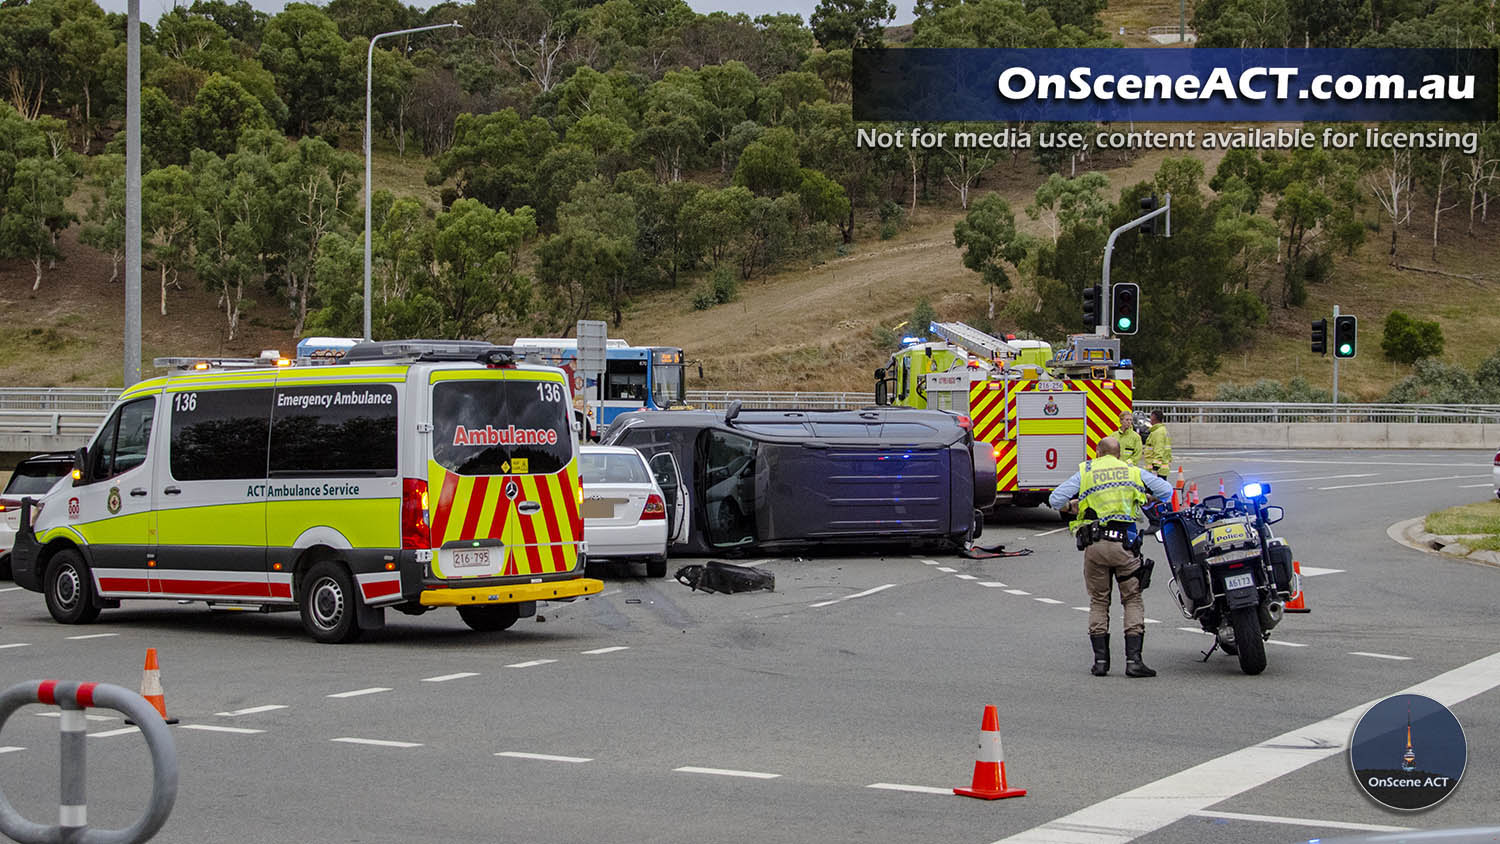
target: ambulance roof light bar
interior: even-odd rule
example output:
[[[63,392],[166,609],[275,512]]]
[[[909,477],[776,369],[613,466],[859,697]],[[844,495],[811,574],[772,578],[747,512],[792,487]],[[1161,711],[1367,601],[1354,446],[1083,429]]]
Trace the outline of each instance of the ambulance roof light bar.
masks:
[[[203,371],[214,369],[243,369],[278,366],[283,367],[292,365],[292,360],[278,356],[273,357],[239,358],[183,357],[179,356],[160,357],[153,359],[153,365],[159,369],[169,369]]]
[[[930,326],[930,331],[948,341],[972,351],[983,352],[991,359],[1016,359],[1019,355],[1017,348],[1004,340],[995,337],[961,322],[941,322],[933,321]]]
[[[344,363],[383,360],[456,361],[478,361],[492,366],[507,365],[514,361],[515,356],[513,348],[493,344],[486,341],[456,340],[400,340],[396,341],[365,341],[351,348],[339,362]]]

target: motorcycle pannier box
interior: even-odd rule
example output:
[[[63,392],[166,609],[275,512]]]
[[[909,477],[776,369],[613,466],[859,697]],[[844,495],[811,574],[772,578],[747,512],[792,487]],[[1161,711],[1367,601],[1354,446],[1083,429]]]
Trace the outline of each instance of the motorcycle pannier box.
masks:
[[[1207,604],[1210,594],[1206,568],[1192,553],[1192,538],[1184,531],[1194,526],[1189,523],[1174,520],[1163,524],[1162,535],[1164,547],[1170,568],[1185,597],[1198,609]]]
[[[1283,542],[1278,542],[1269,546],[1268,553],[1273,579],[1278,591],[1288,592],[1292,591],[1293,566],[1293,557],[1291,547]]]

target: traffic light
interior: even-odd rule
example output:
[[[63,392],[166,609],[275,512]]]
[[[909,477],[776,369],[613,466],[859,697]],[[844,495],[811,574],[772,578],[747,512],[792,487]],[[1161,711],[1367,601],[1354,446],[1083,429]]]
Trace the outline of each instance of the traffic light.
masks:
[[[1100,313],[1101,285],[1096,284],[1083,288],[1083,320],[1085,327],[1091,330],[1100,324]]]
[[[1311,351],[1320,355],[1326,355],[1327,349],[1327,319],[1321,319],[1311,323]]]
[[[1142,215],[1155,211],[1158,207],[1157,197],[1154,194],[1149,196],[1141,198],[1139,202]],[[1140,227],[1141,232],[1146,235],[1150,235],[1154,236],[1157,232],[1157,217],[1154,217],[1149,220],[1145,221]]]
[[[1119,283],[1112,286],[1111,323],[1113,333],[1124,335],[1134,334],[1138,331],[1139,317],[1139,286],[1135,283]]]
[[[1334,356],[1340,358],[1355,358],[1357,350],[1357,317],[1350,315],[1341,315],[1334,318]]]

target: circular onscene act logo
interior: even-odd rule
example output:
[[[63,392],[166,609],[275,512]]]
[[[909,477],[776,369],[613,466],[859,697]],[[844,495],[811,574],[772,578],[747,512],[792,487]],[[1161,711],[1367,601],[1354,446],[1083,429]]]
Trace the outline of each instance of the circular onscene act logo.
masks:
[[[1466,740],[1459,721],[1445,705],[1423,695],[1403,694],[1385,699],[1369,709],[1355,726],[1350,748],[1350,761],[1355,777],[1363,791],[1373,800],[1388,808],[1405,811],[1415,811],[1430,808],[1443,800],[1455,790],[1466,768],[1467,756]]]

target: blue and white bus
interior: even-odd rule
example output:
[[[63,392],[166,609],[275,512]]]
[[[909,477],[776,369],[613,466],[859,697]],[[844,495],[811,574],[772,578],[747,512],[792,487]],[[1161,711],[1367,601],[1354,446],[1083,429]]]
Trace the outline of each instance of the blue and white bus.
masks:
[[[633,346],[623,339],[608,339],[606,345],[606,367],[601,388],[590,378],[581,388],[586,391],[595,429],[600,431],[622,413],[642,409],[663,410],[684,404],[685,397],[682,349],[677,347],[651,346]],[[559,366],[574,376],[575,391],[581,381],[576,375],[577,340],[573,338],[517,338],[512,345],[517,353],[524,354],[529,361]]]

